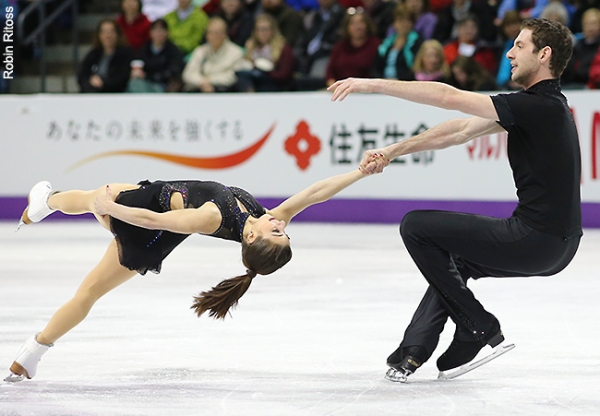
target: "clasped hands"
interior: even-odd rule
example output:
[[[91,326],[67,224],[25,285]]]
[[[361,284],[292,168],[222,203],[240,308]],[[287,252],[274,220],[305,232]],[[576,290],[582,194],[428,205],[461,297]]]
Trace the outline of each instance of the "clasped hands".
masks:
[[[385,153],[385,149],[374,149],[365,151],[363,158],[359,165],[359,170],[366,174],[372,174],[381,173],[385,167],[387,167],[390,163],[390,159]]]

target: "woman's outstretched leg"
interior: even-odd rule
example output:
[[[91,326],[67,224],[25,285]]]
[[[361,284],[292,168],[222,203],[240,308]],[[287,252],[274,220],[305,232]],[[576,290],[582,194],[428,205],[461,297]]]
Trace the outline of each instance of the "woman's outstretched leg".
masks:
[[[106,190],[104,187],[89,191],[74,190],[59,192],[54,191],[51,184],[45,180],[36,184],[29,193],[29,203],[27,207],[24,211],[19,225],[35,223],[40,221],[55,211],[59,211],[68,215],[80,215],[86,213],[93,213],[93,206],[95,198]],[[122,191],[134,189],[138,189],[139,185],[115,183],[110,185],[115,197]],[[106,228],[108,228],[108,221],[102,217],[96,216],[99,222]]]
[[[119,262],[117,245],[114,239],[110,244],[104,256],[96,267],[89,273],[80,286],[73,298],[58,309],[42,332],[28,340],[19,353],[10,369],[15,376],[12,381],[20,381],[23,377],[32,378],[36,373],[38,361],[53,343],[81,322],[87,315],[97,300],[110,291],[133,277],[137,273],[122,266]]]
[[[86,277],[83,281],[72,299],[58,309],[42,332],[38,336],[39,343],[49,344],[53,343],[82,321],[87,315],[96,301],[110,291],[127,281],[137,273],[122,266],[119,262],[117,245],[114,239],[109,245],[105,254],[99,263]]]

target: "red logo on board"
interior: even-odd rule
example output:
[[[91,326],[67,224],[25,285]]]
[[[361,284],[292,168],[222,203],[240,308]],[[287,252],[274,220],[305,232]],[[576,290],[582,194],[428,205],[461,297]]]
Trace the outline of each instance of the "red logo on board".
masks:
[[[295,157],[297,166],[302,170],[307,169],[310,164],[310,158],[315,155],[318,154],[321,149],[321,143],[319,138],[311,134],[309,125],[304,121],[300,121],[296,127],[296,132],[285,140],[285,149],[287,153]]]

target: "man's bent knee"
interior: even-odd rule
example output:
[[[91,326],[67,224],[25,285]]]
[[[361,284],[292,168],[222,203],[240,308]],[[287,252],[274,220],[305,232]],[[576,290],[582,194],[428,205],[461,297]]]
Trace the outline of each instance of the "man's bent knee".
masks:
[[[399,230],[404,241],[409,237],[414,236],[422,229],[423,221],[426,221],[427,211],[411,211],[405,215],[401,222]]]

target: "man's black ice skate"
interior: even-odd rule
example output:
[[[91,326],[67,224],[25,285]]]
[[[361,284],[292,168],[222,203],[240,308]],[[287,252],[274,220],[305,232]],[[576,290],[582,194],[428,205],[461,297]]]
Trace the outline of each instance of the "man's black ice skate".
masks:
[[[437,366],[440,371],[439,378],[449,379],[455,378],[480,366],[492,360],[514,348],[514,344],[506,345],[499,345],[504,341],[504,337],[500,329],[500,324],[496,321],[489,333],[483,340],[468,339],[465,332],[461,332],[457,329],[455,336],[449,347],[437,360]],[[490,355],[476,362],[470,363],[487,344],[496,349]],[[448,371],[457,369],[451,372]]]
[[[427,357],[425,349],[420,346],[413,346],[411,347],[399,348],[387,358],[387,364],[390,368],[386,373],[385,378],[391,381],[405,383],[408,377],[412,374],[426,361]]]

